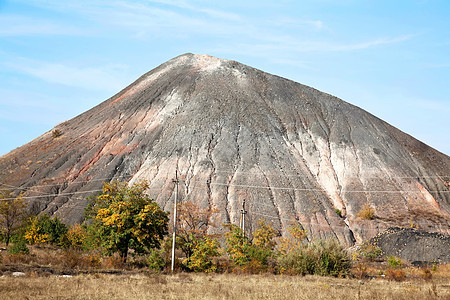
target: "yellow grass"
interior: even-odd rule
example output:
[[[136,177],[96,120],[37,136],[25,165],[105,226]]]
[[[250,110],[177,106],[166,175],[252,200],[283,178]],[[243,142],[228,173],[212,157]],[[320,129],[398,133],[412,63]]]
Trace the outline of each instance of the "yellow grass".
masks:
[[[226,274],[189,274],[182,273],[173,275],[152,275],[146,276],[142,274],[134,275],[81,275],[68,278],[52,276],[36,278],[36,274],[28,274],[22,277],[0,276],[0,299],[152,299],[301,299],[407,299],[450,299],[450,285],[448,281],[440,282],[433,281],[427,282],[392,282],[380,279],[361,281],[353,279],[344,279],[313,276],[238,275]]]

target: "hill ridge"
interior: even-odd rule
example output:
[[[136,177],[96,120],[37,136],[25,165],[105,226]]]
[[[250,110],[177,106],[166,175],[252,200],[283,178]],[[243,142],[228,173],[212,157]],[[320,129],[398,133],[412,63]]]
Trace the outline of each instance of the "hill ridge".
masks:
[[[0,182],[27,189],[30,203],[34,210],[58,215],[70,223],[80,221],[85,204],[83,193],[101,188],[101,178],[130,178],[130,183],[145,179],[150,183],[149,193],[166,210],[171,210],[173,185],[172,181],[176,168],[184,178],[180,191],[180,201],[195,201],[204,206],[215,206],[220,212],[213,217],[217,224],[238,221],[242,200],[247,199],[249,231],[253,230],[258,218],[265,218],[282,231],[292,222],[300,222],[311,237],[335,237],[349,245],[370,237],[391,226],[407,226],[412,222],[427,230],[450,233],[450,204],[449,181],[439,177],[450,169],[450,158],[415,139],[367,112],[336,97],[290,80],[261,71],[234,61],[187,53],[174,58],[143,75],[119,93],[80,115],[56,126],[53,130],[0,158]],[[375,211],[374,220],[365,220],[356,216],[365,205],[371,205]],[[211,230],[222,231],[220,226]]]

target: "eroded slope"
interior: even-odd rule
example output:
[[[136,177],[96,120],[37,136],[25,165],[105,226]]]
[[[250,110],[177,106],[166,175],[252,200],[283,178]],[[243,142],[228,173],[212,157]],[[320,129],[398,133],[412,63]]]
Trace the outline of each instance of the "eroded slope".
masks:
[[[220,210],[214,217],[217,225],[228,222],[238,223],[243,198],[247,201],[249,231],[261,217],[283,230],[293,222],[300,222],[312,238],[333,236],[348,244],[370,237],[390,226],[405,226],[411,224],[432,231],[450,232],[449,157],[427,146],[368,113],[337,98],[314,89],[237,63],[208,56],[186,54],[172,60],[149,72],[115,96],[83,114],[55,127],[62,135],[55,138],[51,131],[0,158],[0,182],[25,189],[35,210],[55,213],[71,223],[81,220],[86,196],[101,188],[102,182],[115,178],[135,182],[146,178],[151,185],[149,192],[167,211],[172,207],[173,179],[176,168],[181,176],[180,201],[192,200],[204,205],[214,206]],[[356,217],[365,203],[375,208],[375,220],[365,220]],[[222,230],[220,226],[211,230]]]

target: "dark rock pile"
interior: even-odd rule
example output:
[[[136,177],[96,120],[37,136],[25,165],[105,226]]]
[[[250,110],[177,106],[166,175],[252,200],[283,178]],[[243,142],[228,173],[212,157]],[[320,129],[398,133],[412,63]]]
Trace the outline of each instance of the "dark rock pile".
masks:
[[[382,249],[383,256],[387,257],[393,255],[408,261],[415,265],[422,265],[432,263],[445,263],[450,262],[450,235],[407,228],[391,227],[386,230],[373,237],[369,242],[372,245],[377,246]]]

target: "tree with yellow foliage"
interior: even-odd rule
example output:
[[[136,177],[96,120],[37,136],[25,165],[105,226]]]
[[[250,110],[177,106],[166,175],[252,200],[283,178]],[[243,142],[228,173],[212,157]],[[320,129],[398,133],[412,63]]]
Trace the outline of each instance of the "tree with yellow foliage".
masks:
[[[30,218],[30,224],[27,229],[25,233],[24,237],[28,242],[30,244],[42,244],[48,242],[51,238],[49,234],[43,231],[41,226],[39,226],[39,218],[37,217],[32,217],[34,218]]]
[[[135,184],[129,187],[127,183],[115,182],[104,184],[101,194],[97,196],[89,206],[87,212],[87,216],[91,218],[93,228],[101,245],[109,255],[118,252],[123,260],[126,261],[128,250],[132,249],[137,253],[146,253],[153,248],[159,247],[161,239],[168,233],[168,214],[159,208],[158,204],[151,199],[145,194],[148,184],[144,182]]]
[[[0,229],[5,241],[7,247],[9,243],[11,238],[11,237],[17,229],[21,227],[26,217],[26,205],[23,200],[21,195],[13,197],[9,191],[4,190],[0,190]]]

